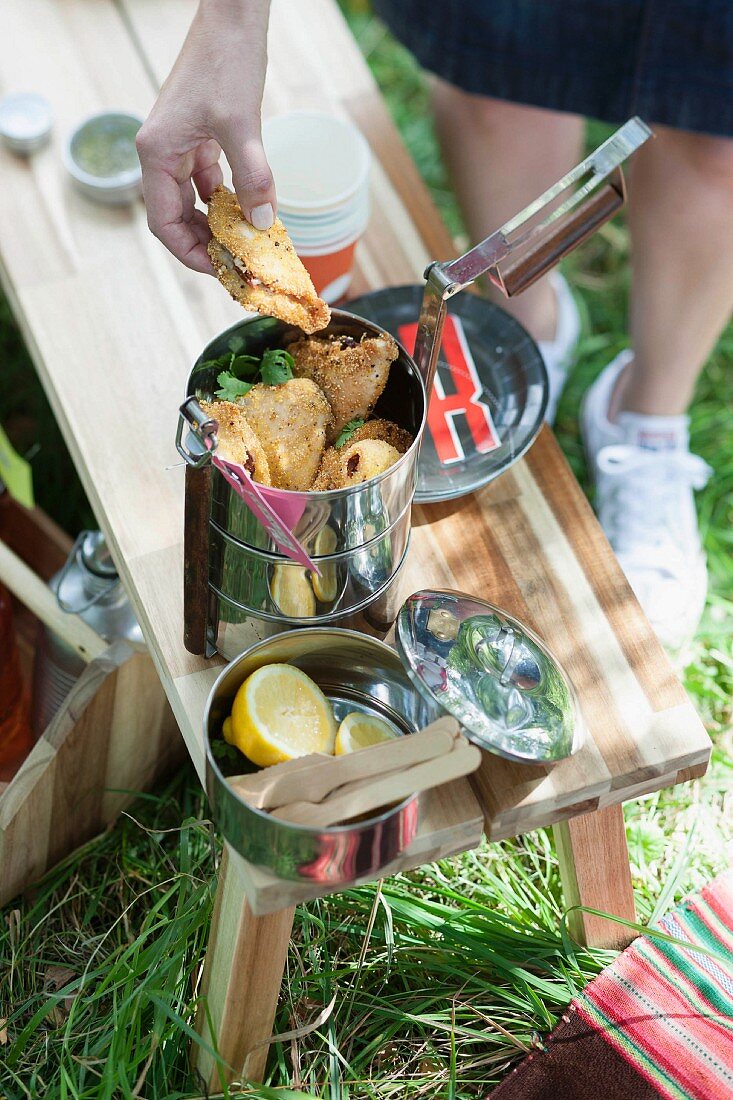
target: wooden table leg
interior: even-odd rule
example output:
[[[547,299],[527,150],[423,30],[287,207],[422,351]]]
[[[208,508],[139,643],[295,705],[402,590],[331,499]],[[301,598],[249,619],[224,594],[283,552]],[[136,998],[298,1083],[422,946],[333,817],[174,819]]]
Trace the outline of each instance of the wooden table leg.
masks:
[[[293,921],[294,906],[262,917],[254,916],[246,900],[238,865],[241,858],[225,843],[202,982],[202,1001],[196,1021],[196,1030],[209,1045],[215,1047],[231,1069],[220,1068],[210,1053],[195,1042],[192,1048],[192,1062],[211,1091],[221,1091],[222,1083],[242,1079],[260,1081],[265,1071],[268,1049],[267,1041],[271,1034]],[[209,1018],[214,1032],[213,1040],[209,1027]]]
[[[561,877],[567,906],[584,905],[630,921],[636,920],[628,852],[621,806],[613,806],[567,820],[553,827],[558,853]],[[591,946],[623,949],[638,933],[617,923],[575,910],[568,918],[570,932],[578,941]]]

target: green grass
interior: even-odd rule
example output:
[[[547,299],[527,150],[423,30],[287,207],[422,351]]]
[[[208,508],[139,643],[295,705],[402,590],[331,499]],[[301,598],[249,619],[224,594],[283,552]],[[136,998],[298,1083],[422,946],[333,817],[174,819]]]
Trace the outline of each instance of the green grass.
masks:
[[[297,1034],[274,1044],[268,1067],[269,1088],[234,1088],[230,1096],[316,1096],[329,1098],[480,1097],[550,1030],[568,1001],[611,955],[574,948],[562,931],[563,905],[552,838],[543,830],[516,840],[493,845],[412,874],[299,907],[275,1031]],[[193,772],[186,768],[168,787],[141,798],[117,824],[4,910],[0,931],[0,1017],[7,1017],[7,1042],[0,1037],[0,1097],[86,1100],[137,1096],[151,1100],[201,1096],[188,1070],[187,1047],[197,1003],[200,969],[211,913],[219,841],[207,821],[208,807]],[[730,810],[733,661],[731,657],[733,430],[727,411],[733,402],[733,330],[723,335],[699,384],[692,415],[693,448],[715,467],[715,477],[698,499],[712,585],[705,617],[684,672],[686,685],[716,744],[713,761],[705,779],[632,802],[624,808],[639,916],[650,920],[724,867],[733,836]],[[590,380],[624,342],[629,243],[617,221],[589,242],[568,267],[587,320],[580,358],[560,406],[557,427],[561,443],[581,481],[586,475],[575,419],[579,398]],[[23,451],[43,443],[33,459],[40,503],[72,532],[91,521],[90,513],[8,310],[0,313],[0,351],[8,380],[0,400],[0,418]],[[343,2],[393,113],[453,233],[460,233],[460,220],[439,160],[422,80],[406,53],[394,44],[358,0]]]

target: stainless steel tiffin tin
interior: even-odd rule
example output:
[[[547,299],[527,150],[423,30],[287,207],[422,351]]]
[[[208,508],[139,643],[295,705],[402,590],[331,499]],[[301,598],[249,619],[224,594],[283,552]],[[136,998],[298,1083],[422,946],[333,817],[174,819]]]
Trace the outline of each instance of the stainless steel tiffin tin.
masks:
[[[264,866],[282,878],[337,885],[378,871],[407,848],[415,835],[418,823],[418,800],[415,794],[365,820],[322,830],[286,823],[248,804],[227,781],[214,752],[224,718],[229,714],[236,691],[249,674],[266,663],[281,662],[295,664],[317,682],[331,702],[338,721],[355,709],[382,716],[405,734],[414,732],[435,718],[439,710],[416,693],[395,651],[380,641],[349,630],[322,628],[295,630],[259,643],[228,664],[212,688],[205,710],[206,787],[214,819],[229,843],[249,862]]]
[[[570,680],[540,639],[510,616],[485,602],[454,592],[424,591],[413,594],[398,611],[396,650],[381,641],[350,630],[323,627],[293,630],[256,644],[235,659],[220,673],[207,702],[204,721],[207,786],[213,817],[228,841],[244,858],[285,878],[337,885],[378,871],[402,852],[414,838],[419,822],[419,799],[415,795],[368,818],[323,830],[288,824],[248,804],[226,778],[217,754],[224,719],[229,715],[237,690],[250,674],[267,663],[291,663],[312,677],[330,700],[337,722],[356,709],[385,718],[403,734],[412,734],[446,712],[457,718],[465,736],[479,747],[519,763],[549,765],[574,753],[584,742],[584,724]],[[233,767],[237,775],[247,768],[242,757]]]
[[[527,209],[458,260],[428,267],[419,319],[414,327],[414,359],[402,348],[375,412],[411,430],[416,442],[388,472],[352,489],[302,495],[302,513],[294,533],[311,552],[319,532],[330,526],[335,549],[315,560],[321,570],[320,599],[283,607],[283,578],[288,570],[306,570],[277,551],[267,535],[210,462],[205,437],[215,448],[217,424],[196,408],[196,396],[210,396],[215,386],[204,361],[221,353],[234,332],[245,340],[244,350],[256,354],[283,344],[288,328],[270,317],[245,320],[210,344],[191,373],[176,443],[187,464],[185,551],[185,644],[191,652],[234,656],[215,682],[206,706],[204,725],[207,789],[214,819],[231,845],[245,859],[287,879],[334,886],[378,873],[408,847],[419,826],[419,799],[415,794],[364,819],[321,830],[285,822],[248,804],[227,780],[222,726],[239,687],[254,670],[268,663],[293,663],[314,679],[330,700],[338,721],[354,709],[383,716],[407,736],[446,712],[456,717],[466,738],[488,752],[520,764],[548,766],[578,751],[586,735],[573,684],[539,637],[502,610],[464,593],[424,590],[401,602],[400,579],[409,549],[410,513],[418,478],[418,461],[450,298],[485,274],[509,296],[530,285],[609,218],[624,202],[623,160],[651,135],[647,127],[635,118]],[[385,331],[374,322],[336,309],[327,331],[355,335]],[[461,478],[433,478],[427,463],[421,499],[446,499],[461,496]],[[519,456],[509,447],[505,463],[494,461],[488,481]],[[521,445],[525,451],[541,426],[541,411]],[[380,640],[396,621],[396,650]],[[229,775],[247,770],[241,754]],[[543,410],[545,400],[534,395],[532,408]],[[481,483],[470,469],[470,490]]]
[[[302,513],[292,533],[303,543],[327,580],[328,599],[316,599],[316,607],[302,612],[277,604],[277,578],[304,568],[283,555],[237,493],[210,463],[200,435],[208,426],[201,424],[195,398],[210,396],[216,388],[216,371],[204,365],[227,348],[230,338],[239,337],[243,353],[261,355],[266,348],[280,346],[299,332],[272,318],[249,318],[225,332],[205,348],[188,380],[189,402],[181,408],[194,428],[183,441],[184,417],[179,422],[178,448],[187,461],[184,602],[186,646],[194,652],[220,652],[227,657],[258,640],[298,625],[358,626],[357,616],[376,603],[374,622],[390,627],[383,613],[388,592],[395,589],[409,540],[411,507],[417,479],[417,463],[427,406],[422,376],[402,347],[374,413],[396,421],[413,434],[414,444],[388,471],[358,486],[324,492],[279,492],[297,503]],[[356,337],[386,334],[379,326],[335,308],[326,333]],[[327,527],[332,532],[335,549],[327,555],[318,555],[316,538]]]

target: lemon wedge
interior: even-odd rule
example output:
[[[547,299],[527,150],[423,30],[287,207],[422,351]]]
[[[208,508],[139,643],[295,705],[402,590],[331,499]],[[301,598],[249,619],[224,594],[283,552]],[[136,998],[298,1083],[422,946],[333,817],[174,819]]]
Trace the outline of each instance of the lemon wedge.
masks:
[[[274,566],[270,587],[272,598],[283,615],[290,618],[298,618],[311,617],[316,614],[316,599],[305,568],[278,564]]]
[[[312,585],[316,598],[323,602],[330,603],[334,601],[338,593],[338,579],[336,563],[330,562],[318,565],[321,570],[320,576],[314,573],[312,577]],[[319,531],[314,542],[314,556],[331,554],[336,550],[337,544],[336,534],[330,526],[326,526]]]
[[[255,764],[265,767],[315,752],[333,753],[336,725],[329,702],[318,686],[301,669],[285,664],[269,664],[253,672],[238,689],[232,708],[231,729],[233,743]]]
[[[222,733],[225,741],[230,744],[235,744],[232,729],[232,718],[230,716],[224,719],[222,727]]]
[[[359,750],[394,738],[399,736],[393,727],[385,720],[373,715],[369,715],[362,712],[354,712],[347,715],[339,726],[335,742],[335,755],[341,755]]]

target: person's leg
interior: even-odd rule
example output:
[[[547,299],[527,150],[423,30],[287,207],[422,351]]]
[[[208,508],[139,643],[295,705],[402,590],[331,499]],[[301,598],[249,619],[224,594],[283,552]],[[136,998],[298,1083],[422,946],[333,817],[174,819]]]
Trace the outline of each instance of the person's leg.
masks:
[[[436,79],[433,86],[433,101],[437,131],[443,153],[472,243],[481,240],[521,210],[577,163],[582,157],[584,122],[579,117],[468,94],[451,85]],[[552,340],[555,332],[556,306],[553,292],[547,280],[543,279],[516,298],[507,300],[497,290],[495,300],[516,317],[538,341]]]
[[[610,409],[612,420],[621,411],[668,416],[684,413],[690,404],[696,380],[733,308],[733,140],[655,127],[656,139],[646,144],[633,159],[630,166],[628,218],[632,244],[632,284],[630,322],[634,361],[622,374]]]
[[[659,128],[657,138],[640,151],[631,166],[629,217],[632,244],[631,347],[604,370],[583,399],[583,434],[597,482],[596,506],[601,523],[636,594],[660,637],[675,648],[693,634],[703,610],[707,583],[705,559],[700,543],[693,490],[703,487],[710,471],[703,461],[690,453],[687,411],[700,372],[733,306],[733,141]]]

